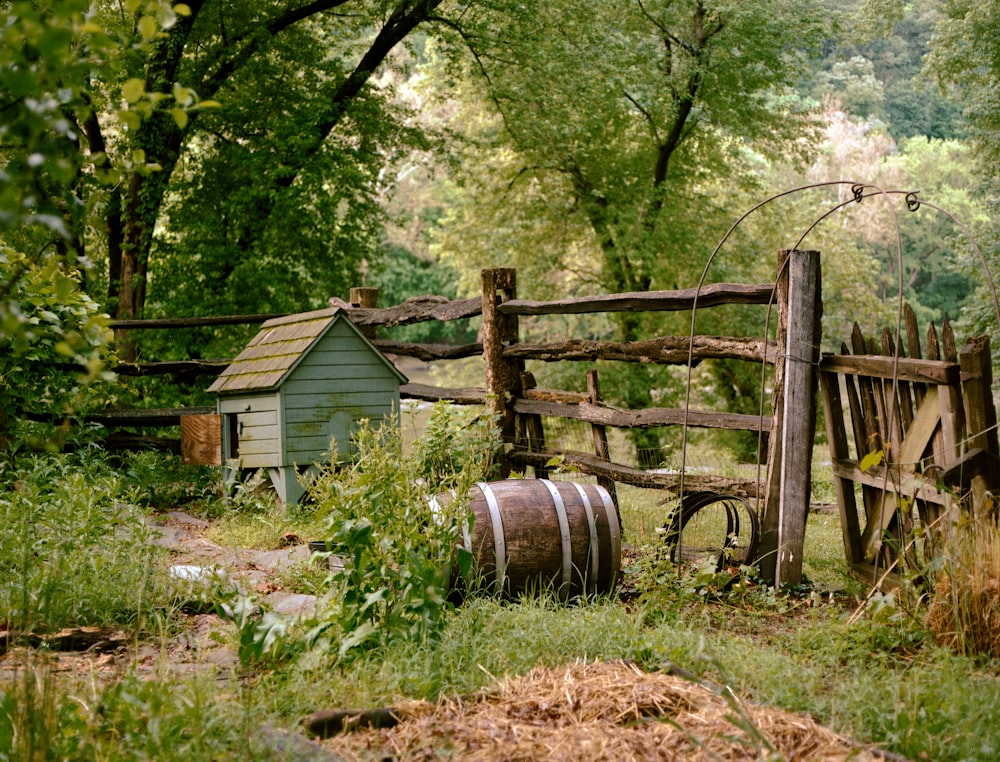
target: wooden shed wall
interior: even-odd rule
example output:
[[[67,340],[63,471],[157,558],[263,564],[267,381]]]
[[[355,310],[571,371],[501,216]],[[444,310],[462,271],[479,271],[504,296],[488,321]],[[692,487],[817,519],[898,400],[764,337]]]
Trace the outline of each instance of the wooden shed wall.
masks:
[[[238,452],[243,468],[256,468],[277,467],[282,465],[279,426],[279,404],[277,392],[231,397],[219,399],[219,412],[224,415],[236,415],[238,435]]]
[[[335,437],[340,455],[351,453],[350,440],[358,419],[369,418],[376,426],[383,417],[391,414],[399,402],[399,379],[380,357],[343,321],[332,326],[317,346],[305,356],[282,386],[285,447],[285,466],[294,463],[303,465],[322,460],[329,450],[331,439]]]

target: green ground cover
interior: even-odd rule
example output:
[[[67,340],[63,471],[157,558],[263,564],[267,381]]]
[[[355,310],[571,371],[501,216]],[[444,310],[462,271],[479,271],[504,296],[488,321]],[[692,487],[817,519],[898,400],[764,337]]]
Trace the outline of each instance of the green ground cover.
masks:
[[[756,581],[750,568],[721,577],[713,568],[679,570],[663,557],[661,494],[623,489],[620,498],[627,549],[621,593],[565,604],[544,593],[509,603],[475,595],[456,607],[445,601],[440,569],[454,542],[454,525],[421,515],[431,485],[460,489],[481,474],[484,442],[471,422],[440,418],[418,447],[373,438],[358,468],[320,479],[313,504],[291,509],[248,487],[224,494],[218,472],[181,467],[169,458],[145,455],[113,460],[96,450],[67,455],[22,456],[2,474],[0,556],[0,621],[8,633],[0,675],[0,759],[183,760],[296,758],[290,735],[301,717],[319,708],[387,706],[404,699],[473,692],[542,664],[553,666],[579,659],[631,659],[648,671],[675,666],[732,689],[739,697],[809,714],[839,733],[913,759],[994,759],[1000,749],[1000,684],[997,661],[963,655],[935,643],[924,623],[926,609],[876,594],[845,575],[837,514],[818,512],[809,519],[805,568],[810,585],[780,594]],[[191,627],[192,613],[177,601],[167,580],[168,553],[151,543],[144,517],[180,507],[211,522],[206,535],[221,545],[276,547],[287,534],[334,537],[356,560],[352,574],[333,579],[313,563],[283,574],[276,584],[318,597],[316,614],[294,621],[222,596],[213,612],[229,611],[217,638],[239,653],[236,669],[203,668],[183,673],[171,668],[169,644]],[[128,641],[110,678],[97,653],[78,670],[59,670],[55,656],[23,636],[86,625],[120,628]],[[159,650],[160,658],[131,661],[133,655]]]

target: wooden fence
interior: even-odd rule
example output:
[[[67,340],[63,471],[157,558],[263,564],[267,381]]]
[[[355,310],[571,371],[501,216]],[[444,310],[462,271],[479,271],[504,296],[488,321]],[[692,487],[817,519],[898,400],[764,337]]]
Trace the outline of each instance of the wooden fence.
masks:
[[[929,325],[924,352],[915,316],[907,304],[904,310],[905,343],[885,328],[878,341],[865,338],[857,324],[854,328],[850,349],[844,344],[839,355],[824,356],[821,362],[821,386],[846,558],[852,571],[866,581],[888,587],[898,586],[902,570],[918,575],[940,554],[942,533],[955,522],[960,511],[985,513],[992,491],[1000,487],[1000,455],[992,390],[992,369],[988,336],[974,337],[958,349],[951,327],[945,322],[940,337],[933,324]]]
[[[624,293],[543,302],[518,299],[514,269],[483,270],[481,297],[456,301],[434,296],[415,297],[395,306],[377,308],[375,289],[352,289],[350,303],[333,299],[381,352],[432,362],[482,356],[484,386],[471,388],[445,388],[412,383],[400,387],[401,398],[484,405],[498,416],[506,445],[504,468],[531,469],[537,477],[546,475],[553,457],[565,468],[593,476],[614,495],[616,483],[675,491],[696,492],[707,490],[761,500],[763,573],[778,582],[799,582],[809,492],[820,306],[818,252],[780,252],[777,282],[751,285],[719,283],[684,290]],[[770,410],[762,416],[680,408],[625,409],[604,403],[594,362],[598,360],[679,365],[715,358],[770,364],[776,368]],[[777,303],[776,339],[708,336],[662,336],[626,343],[571,338],[543,345],[520,341],[519,318],[523,316],[699,310],[725,305],[766,305]],[[616,461],[608,446],[607,426],[624,429],[678,426],[763,432],[768,439],[767,474],[764,485],[752,479],[649,471]],[[462,345],[399,342],[378,336],[390,328],[431,320],[446,321],[482,316],[481,342]],[[533,376],[525,370],[525,361],[584,363],[587,392],[537,388]],[[543,419],[579,420],[592,428],[594,452],[556,451],[546,440]],[[99,419],[107,426],[178,424],[183,414],[212,412],[201,409],[106,412]],[[217,374],[228,362],[195,360],[118,366],[120,374]],[[112,322],[116,331],[260,322],[274,315]]]

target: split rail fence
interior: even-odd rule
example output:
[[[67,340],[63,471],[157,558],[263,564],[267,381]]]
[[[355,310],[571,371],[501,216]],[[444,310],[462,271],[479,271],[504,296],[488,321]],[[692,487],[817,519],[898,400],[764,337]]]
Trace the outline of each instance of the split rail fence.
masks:
[[[377,308],[377,289],[361,288],[351,290],[350,303],[333,299],[381,352],[435,362],[482,356],[484,387],[447,388],[411,383],[400,388],[401,398],[483,405],[498,417],[505,444],[504,469],[531,467],[536,477],[544,477],[556,457],[564,468],[592,476],[616,497],[616,483],[678,492],[682,486],[681,474],[640,469],[614,460],[608,444],[607,427],[624,429],[678,426],[763,432],[768,443],[766,483],[718,475],[684,474],[684,493],[709,491],[740,496],[755,502],[762,519],[761,555],[764,574],[779,582],[799,582],[808,502],[815,409],[815,370],[819,357],[819,252],[779,252],[779,276],[774,283],[749,284],[718,283],[684,290],[625,293],[540,302],[518,299],[514,269],[483,270],[481,298],[454,300],[433,296],[416,297],[387,308]],[[622,409],[602,400],[596,360],[683,365],[707,359],[727,359],[774,365],[774,389],[767,414],[760,416],[677,408]],[[520,341],[519,318],[527,316],[622,312],[683,311],[708,309],[722,305],[771,305],[777,304],[776,339],[708,336],[664,336],[629,342],[570,339],[541,345]],[[459,345],[398,342],[378,335],[394,327],[431,320],[444,321],[482,317],[481,342]],[[587,392],[537,388],[533,375],[525,370],[526,361],[584,363]],[[215,412],[211,407],[152,411],[108,411],[90,418],[110,427],[183,425],[185,416]],[[546,442],[543,419],[568,419],[590,424],[594,453],[557,451]],[[120,365],[116,371],[123,375],[181,374],[187,377],[218,374],[228,361],[189,361]],[[263,322],[274,315],[112,322],[113,329],[125,331]],[[151,442],[141,437],[132,443]]]

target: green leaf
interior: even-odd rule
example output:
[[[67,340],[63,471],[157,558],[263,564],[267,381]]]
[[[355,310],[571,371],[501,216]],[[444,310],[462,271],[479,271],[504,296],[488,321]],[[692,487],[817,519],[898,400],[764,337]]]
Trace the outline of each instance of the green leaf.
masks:
[[[130,78],[124,84],[122,88],[122,96],[127,104],[134,104],[145,94],[145,80],[138,78]]]
[[[179,129],[183,129],[187,126],[189,117],[186,111],[181,108],[173,108],[170,112],[174,119]]]
[[[151,16],[143,16],[138,20],[137,28],[143,39],[148,41],[156,35],[157,31],[157,22],[155,18]]]
[[[369,622],[365,622],[350,632],[348,636],[342,640],[339,651],[339,655],[341,658],[350,650],[363,644],[373,636],[377,631],[374,625]]]
[[[181,106],[188,106],[194,101],[194,94],[192,90],[179,84],[175,83],[172,90],[173,97],[176,103]]]
[[[474,554],[463,547],[456,548],[456,559],[460,575],[464,578],[470,574],[475,558]]]
[[[866,472],[882,463],[884,456],[884,450],[879,450],[866,454],[862,459],[859,466],[862,472]]]
[[[119,110],[117,114],[119,122],[129,130],[132,131],[137,131],[141,125],[141,118],[137,113],[127,110]]]

